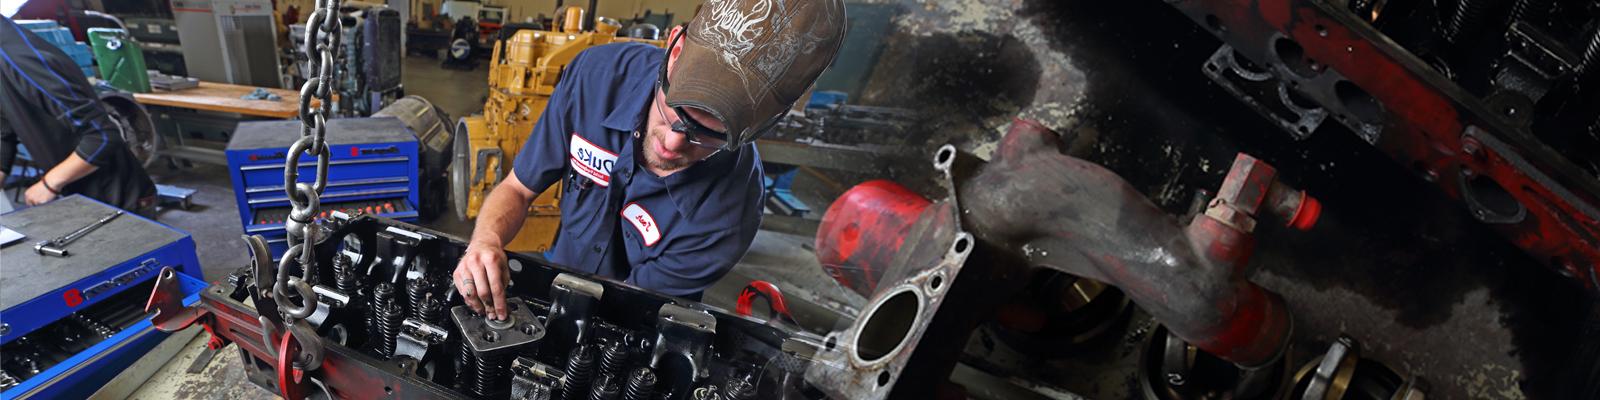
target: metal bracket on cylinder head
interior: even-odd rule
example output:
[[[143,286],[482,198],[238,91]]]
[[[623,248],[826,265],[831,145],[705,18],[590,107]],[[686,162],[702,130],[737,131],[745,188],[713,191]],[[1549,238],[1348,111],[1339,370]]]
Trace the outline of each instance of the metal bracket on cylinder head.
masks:
[[[465,305],[452,308],[452,317],[462,332],[463,340],[475,351],[481,353],[498,352],[542,340],[546,333],[545,325],[540,323],[521,299],[507,298],[507,304],[511,325],[508,329],[493,329],[485,317],[475,315]]]
[[[402,328],[397,337],[394,354],[396,357],[403,356],[409,357],[415,360],[422,360],[431,346],[440,343],[448,339],[448,331],[441,327],[413,319],[405,319],[402,324]]]
[[[368,266],[369,270],[366,276],[379,278],[381,282],[397,284],[402,283],[402,277],[414,257],[422,238],[417,233],[392,228],[376,233],[377,243],[377,251],[376,258]]]
[[[552,398],[554,390],[562,385],[566,378],[564,373],[560,370],[527,357],[517,357],[511,365],[512,384],[511,393],[511,399],[548,399]]]
[[[716,332],[716,318],[704,311],[695,310],[673,304],[663,304],[659,310],[657,328],[658,335],[650,363],[651,368],[662,373],[661,382],[672,389],[671,393],[680,393],[692,387],[695,382],[711,376],[707,361],[712,354],[712,341]],[[690,371],[686,375],[681,371]]]
[[[583,279],[575,275],[563,273],[556,277],[550,287],[551,306],[546,323],[549,333],[546,347],[539,354],[548,354],[554,357],[564,357],[566,353],[565,349],[581,344],[588,339],[589,320],[597,311],[600,301],[604,294],[604,288],[599,283]],[[559,359],[545,359],[546,362],[555,362]]]

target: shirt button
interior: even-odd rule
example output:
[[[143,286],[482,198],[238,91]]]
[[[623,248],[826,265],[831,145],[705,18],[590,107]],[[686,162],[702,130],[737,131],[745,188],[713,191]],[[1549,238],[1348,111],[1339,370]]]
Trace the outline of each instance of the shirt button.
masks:
[[[598,246],[594,246],[593,245],[592,250],[595,253],[599,253],[601,252],[601,248]]]

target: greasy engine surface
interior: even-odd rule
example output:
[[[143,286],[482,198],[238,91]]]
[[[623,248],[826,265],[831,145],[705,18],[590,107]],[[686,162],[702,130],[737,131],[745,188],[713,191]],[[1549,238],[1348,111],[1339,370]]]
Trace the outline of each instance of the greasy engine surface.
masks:
[[[361,354],[357,361],[401,366],[406,383],[436,392],[441,388],[464,397],[506,399],[743,399],[803,396],[802,377],[806,361],[780,349],[803,349],[816,342],[795,337],[788,331],[697,303],[651,293],[621,283],[566,271],[532,255],[508,254],[512,279],[508,299],[509,320],[488,320],[466,308],[449,278],[467,244],[463,240],[408,224],[372,217],[332,220],[331,231],[318,246],[315,288],[321,300],[317,312],[309,318],[328,347],[341,346]],[[351,393],[329,393],[336,397],[365,396]],[[404,388],[369,388],[376,392]],[[245,297],[236,290],[235,301]]]

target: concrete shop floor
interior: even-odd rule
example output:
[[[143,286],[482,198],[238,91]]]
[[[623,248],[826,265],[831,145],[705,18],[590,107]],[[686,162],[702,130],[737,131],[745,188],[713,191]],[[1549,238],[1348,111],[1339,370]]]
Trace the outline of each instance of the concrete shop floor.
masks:
[[[195,238],[202,267],[208,281],[220,280],[247,263],[247,256],[234,195],[226,168],[222,166],[197,164],[193,167],[176,170],[160,166],[151,171],[157,182],[197,189],[193,207],[188,210],[164,210],[159,221],[189,232]],[[735,270],[708,291],[704,300],[709,304],[731,310],[739,292],[751,279],[764,279],[778,284],[791,296],[804,296],[813,301],[859,306],[862,299],[837,289],[837,285],[821,285],[827,278],[810,249],[812,238],[762,231],[757,236],[751,249]],[[208,334],[201,332],[185,343],[180,352],[164,365],[157,363],[158,371],[127,397],[136,399],[269,399],[277,396],[248,382],[241,366],[236,346],[227,346],[207,362],[195,363],[204,353]],[[423,96],[450,115],[452,120],[481,111],[487,92],[485,62],[473,71],[439,69],[437,59],[413,56],[406,58],[405,83],[408,94]],[[454,215],[445,215],[434,221],[426,221],[421,225],[462,236],[470,235],[471,223],[454,220]],[[831,293],[790,292],[792,286],[829,288]],[[175,335],[179,339],[191,335]]]

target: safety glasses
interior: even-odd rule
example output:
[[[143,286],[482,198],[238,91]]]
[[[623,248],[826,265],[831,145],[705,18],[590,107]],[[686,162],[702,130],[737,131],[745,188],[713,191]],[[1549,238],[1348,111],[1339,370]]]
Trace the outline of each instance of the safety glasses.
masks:
[[[688,116],[682,107],[664,107],[665,99],[651,100],[657,110],[663,117],[667,116],[665,109],[671,109],[676,115],[677,120],[670,123],[670,130],[684,135],[689,143],[697,147],[714,150],[723,150],[727,143],[725,134],[710,129],[696,122]],[[664,94],[665,88],[663,84],[658,84]]]
[[[676,107],[664,106],[675,114],[677,121],[671,122],[671,130],[685,135],[688,142],[695,146],[708,149],[722,150],[728,146],[728,135],[708,128],[691,118],[683,107]],[[658,87],[664,98],[654,102],[659,111],[665,116],[665,112],[661,110],[665,102],[664,96],[670,88],[667,71],[667,60],[664,59],[659,72]],[[670,51],[682,35],[681,34],[673,37],[667,47]]]

